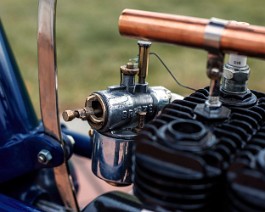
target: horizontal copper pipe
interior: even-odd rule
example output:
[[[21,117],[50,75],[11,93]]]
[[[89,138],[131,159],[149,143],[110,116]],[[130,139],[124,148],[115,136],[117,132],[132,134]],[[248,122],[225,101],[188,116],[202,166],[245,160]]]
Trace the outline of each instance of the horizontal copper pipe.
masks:
[[[205,34],[205,29],[209,22],[208,19],[174,15],[129,9],[125,9],[122,13],[119,19],[119,30],[121,35],[133,37],[139,39],[163,42],[187,46],[209,50],[204,38]],[[240,25],[233,21],[227,23],[222,33],[220,42],[219,50],[225,52],[231,52],[254,57],[263,58],[265,59],[265,27],[250,25]]]

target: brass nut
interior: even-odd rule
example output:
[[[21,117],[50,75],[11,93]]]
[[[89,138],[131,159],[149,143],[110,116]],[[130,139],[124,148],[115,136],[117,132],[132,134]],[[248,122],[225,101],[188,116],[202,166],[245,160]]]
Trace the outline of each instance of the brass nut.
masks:
[[[133,76],[139,73],[139,68],[135,68],[133,63],[127,63],[127,65],[124,65],[120,67],[121,72],[126,75],[131,75]]]

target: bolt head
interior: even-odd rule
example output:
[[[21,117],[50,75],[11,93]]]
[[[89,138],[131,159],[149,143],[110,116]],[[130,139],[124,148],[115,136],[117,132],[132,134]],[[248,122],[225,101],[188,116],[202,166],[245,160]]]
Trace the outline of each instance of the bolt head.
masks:
[[[139,68],[134,66],[136,65],[130,62],[128,63],[127,64],[120,67],[121,72],[126,75],[131,75],[133,76],[139,73]]]

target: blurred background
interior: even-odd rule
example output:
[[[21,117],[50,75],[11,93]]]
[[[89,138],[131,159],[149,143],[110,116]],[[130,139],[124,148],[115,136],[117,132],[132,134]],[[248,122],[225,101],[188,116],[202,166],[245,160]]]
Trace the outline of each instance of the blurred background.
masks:
[[[85,99],[92,91],[105,89],[110,85],[119,84],[119,67],[127,62],[129,58],[136,57],[138,50],[137,41],[120,36],[118,30],[118,19],[123,9],[129,8],[207,18],[213,17],[248,22],[252,24],[265,26],[264,0],[241,1],[237,0],[229,0],[217,1],[203,0],[199,1],[195,0],[136,0],[132,1],[124,0],[80,0],[76,1],[70,0],[57,0],[57,52],[59,79],[59,102],[61,110],[84,106]],[[0,0],[0,15],[15,55],[36,110],[39,115],[38,79],[37,74],[37,48],[36,44],[37,30],[37,20],[38,0]],[[201,88],[209,84],[205,73],[206,55],[205,51],[191,49],[165,44],[153,43],[151,50],[159,54],[172,71],[178,80],[184,84],[197,88]],[[156,58],[151,57],[148,81],[150,85],[163,85],[175,92],[187,96],[191,91],[178,87]],[[248,59],[252,72],[248,87],[265,92],[265,85],[264,61],[253,59]]]

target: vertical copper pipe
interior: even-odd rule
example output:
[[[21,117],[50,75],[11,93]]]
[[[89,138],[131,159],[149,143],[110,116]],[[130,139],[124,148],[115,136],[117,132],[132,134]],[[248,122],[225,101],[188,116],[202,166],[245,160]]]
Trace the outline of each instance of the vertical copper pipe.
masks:
[[[119,30],[121,35],[133,37],[138,39],[156,41],[182,45],[196,48],[207,49],[209,48],[205,42],[204,37],[205,33],[205,29],[210,20],[206,19],[182,16],[134,10],[129,9],[125,9],[122,13],[119,19]],[[244,55],[261,58],[265,58],[265,27],[262,27],[250,25],[238,25],[230,21],[225,27],[221,36],[219,51],[234,52]]]

